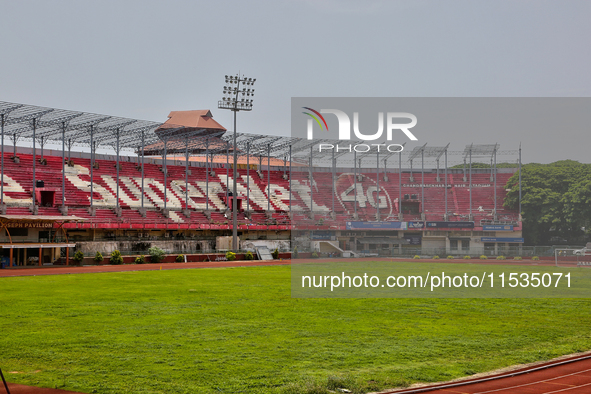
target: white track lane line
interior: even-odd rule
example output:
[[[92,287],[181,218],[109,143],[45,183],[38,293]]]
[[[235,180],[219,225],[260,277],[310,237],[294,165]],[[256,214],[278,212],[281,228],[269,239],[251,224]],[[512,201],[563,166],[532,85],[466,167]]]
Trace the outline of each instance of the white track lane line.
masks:
[[[563,392],[570,390],[577,389],[583,387],[590,386],[591,384],[591,383],[587,383],[587,384],[566,388],[554,391],[546,392],[541,394],[550,394],[554,393]]]
[[[474,394],[482,394],[496,392],[511,389],[523,387],[540,383],[548,382],[554,380],[587,372],[591,371],[591,369],[586,369],[588,370],[579,371],[574,373],[563,375],[556,377],[539,381],[534,382],[520,385],[512,386],[499,389],[484,391],[473,393]]]

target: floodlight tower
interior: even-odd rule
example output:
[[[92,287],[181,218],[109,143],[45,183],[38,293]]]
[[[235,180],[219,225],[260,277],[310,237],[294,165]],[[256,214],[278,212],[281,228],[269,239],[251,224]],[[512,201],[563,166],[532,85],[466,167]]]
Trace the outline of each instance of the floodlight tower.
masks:
[[[237,141],[236,122],[236,115],[238,111],[252,111],[254,91],[252,87],[257,79],[243,77],[239,73],[235,76],[225,76],[225,81],[226,85],[223,89],[223,96],[222,100],[218,101],[218,109],[227,109],[233,111],[234,115],[233,148],[233,198],[232,202],[233,218],[233,250],[238,251],[239,247],[237,239],[237,152],[236,145]]]

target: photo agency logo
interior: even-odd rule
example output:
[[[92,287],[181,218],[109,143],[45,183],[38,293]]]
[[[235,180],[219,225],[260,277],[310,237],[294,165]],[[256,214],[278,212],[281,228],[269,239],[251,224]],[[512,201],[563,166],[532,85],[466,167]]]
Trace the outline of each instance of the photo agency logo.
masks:
[[[320,152],[328,150],[344,151],[364,153],[373,149],[378,152],[383,151],[394,153],[403,151],[403,145],[394,143],[388,143],[401,131],[410,141],[418,141],[417,137],[409,130],[417,125],[417,118],[414,114],[403,112],[387,112],[384,117],[384,112],[378,112],[378,130],[373,134],[365,134],[360,131],[359,122],[359,112],[353,112],[353,127],[351,127],[351,121],[349,115],[343,111],[336,109],[320,109],[319,111],[309,107],[302,107],[305,111],[301,112],[309,117],[307,121],[307,140],[314,140],[314,128],[316,123],[322,134],[319,139],[327,139],[329,129],[327,121],[323,114],[330,114],[335,115],[338,123],[338,140],[343,141],[352,141],[352,132],[353,130],[354,140],[371,142],[382,138],[385,129],[387,143],[367,143],[345,144],[319,143],[318,148]],[[400,123],[400,121],[406,119],[407,122]]]

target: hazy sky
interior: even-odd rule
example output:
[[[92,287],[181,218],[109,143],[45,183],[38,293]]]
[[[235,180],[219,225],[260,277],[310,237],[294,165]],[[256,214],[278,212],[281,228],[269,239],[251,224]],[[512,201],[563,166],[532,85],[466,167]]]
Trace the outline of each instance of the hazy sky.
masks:
[[[434,1],[324,0],[259,1],[47,0],[0,0],[0,100],[164,122],[170,110],[211,109],[217,121],[232,129],[231,112],[217,109],[226,74],[242,73],[257,79],[253,112],[238,114],[238,132],[290,135],[290,98],[299,96],[390,97],[591,97],[591,2],[587,0]],[[565,157],[591,163],[589,132],[586,141],[579,141],[580,136],[531,135],[526,133],[501,141],[476,132],[451,139],[451,149],[462,150],[466,141],[477,143],[500,142],[503,149],[516,148],[522,141],[525,161],[547,162]]]

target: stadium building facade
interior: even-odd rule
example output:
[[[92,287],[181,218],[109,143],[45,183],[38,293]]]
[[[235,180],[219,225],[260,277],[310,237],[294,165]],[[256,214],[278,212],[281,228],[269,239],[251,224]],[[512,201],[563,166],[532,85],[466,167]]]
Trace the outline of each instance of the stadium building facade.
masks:
[[[94,250],[142,251],[153,245],[175,252],[188,253],[230,248],[225,239],[232,234],[231,208],[234,197],[238,203],[238,227],[241,249],[263,246],[288,250],[298,247],[298,252],[315,251],[332,255],[500,255],[519,249],[523,241],[519,212],[503,207],[507,181],[519,168],[496,168],[499,145],[468,145],[463,152],[448,151],[448,147],[419,147],[410,152],[386,152],[376,157],[370,153],[319,151],[313,147],[327,140],[313,142],[296,138],[265,135],[240,134],[234,147],[231,133],[214,120],[210,111],[174,111],[165,124],[4,102],[0,102],[2,130],[0,218],[4,223],[0,238],[4,265],[51,264],[72,255],[74,246],[87,254]],[[473,159],[481,157],[491,161],[489,168],[472,168]],[[463,162],[461,168],[448,168],[448,154]],[[234,164],[238,168],[236,197],[232,192]],[[97,154],[98,148],[110,148],[115,154]],[[61,145],[62,149],[47,149],[46,144]],[[238,154],[237,164],[231,161],[234,149]],[[23,249],[16,258],[14,248]]]

